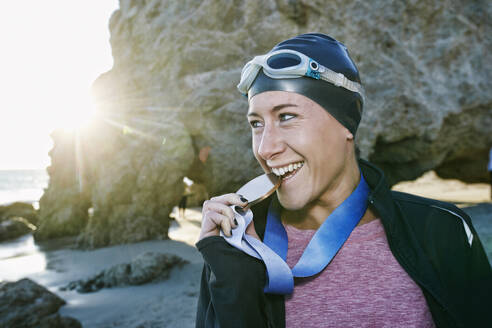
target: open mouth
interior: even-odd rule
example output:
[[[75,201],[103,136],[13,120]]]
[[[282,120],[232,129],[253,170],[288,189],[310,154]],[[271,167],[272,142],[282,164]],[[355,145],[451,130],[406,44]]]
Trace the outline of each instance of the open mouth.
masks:
[[[294,176],[304,164],[304,160],[296,163],[292,163],[283,167],[277,168],[272,168],[272,172],[276,175],[280,177],[283,181],[288,179]]]

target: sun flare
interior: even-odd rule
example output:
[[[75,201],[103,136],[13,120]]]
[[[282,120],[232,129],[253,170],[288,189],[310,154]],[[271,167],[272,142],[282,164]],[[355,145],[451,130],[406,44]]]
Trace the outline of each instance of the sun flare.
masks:
[[[52,120],[53,128],[57,128],[62,129],[68,131],[73,131],[85,127],[95,118],[96,110],[92,100],[88,95],[87,99],[80,99],[77,101],[66,107],[60,107],[53,110],[53,115]]]
[[[0,169],[20,169],[45,168],[50,162],[48,154],[53,145],[50,135],[54,129],[61,129],[73,132],[84,127],[93,120],[95,112],[90,96],[90,87],[97,77],[112,68],[113,63],[109,41],[108,19],[119,6],[118,0],[78,2],[58,0],[53,0],[48,3],[37,1],[4,1],[0,2],[0,34],[2,41],[2,59],[0,63],[0,86],[2,93],[0,100],[0,108],[2,115],[0,122],[0,147],[2,154]]]

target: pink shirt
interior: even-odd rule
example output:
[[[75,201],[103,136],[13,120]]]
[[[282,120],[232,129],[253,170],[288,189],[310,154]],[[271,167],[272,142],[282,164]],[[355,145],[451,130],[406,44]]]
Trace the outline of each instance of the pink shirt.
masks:
[[[429,310],[421,290],[397,262],[389,248],[381,221],[377,219],[355,228],[344,245],[329,265],[318,275],[306,278],[295,278],[294,293],[285,298],[286,328],[333,327],[403,327],[435,327]],[[314,234],[315,230],[302,230],[286,225],[289,240],[287,262],[291,269],[299,259],[304,249]]]

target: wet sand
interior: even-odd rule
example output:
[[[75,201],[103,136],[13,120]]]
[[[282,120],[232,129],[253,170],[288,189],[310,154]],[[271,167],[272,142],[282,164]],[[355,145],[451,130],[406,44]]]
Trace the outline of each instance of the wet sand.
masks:
[[[111,327],[194,327],[194,322],[200,277],[203,263],[201,256],[194,246],[198,236],[202,210],[195,208],[186,210],[186,220],[174,221],[170,231],[171,240],[153,241],[107,247],[88,251],[73,249],[75,238],[68,238],[35,245],[32,236],[28,235],[8,243],[1,243],[0,248],[0,280],[14,281],[27,276],[67,301],[68,303],[60,309],[60,314],[73,317],[79,320],[84,327],[96,328]],[[94,293],[81,294],[74,291],[61,291],[60,287],[64,286],[71,281],[89,277],[115,264],[129,262],[133,258],[146,251],[176,254],[190,263],[180,268],[174,268],[168,280],[144,285],[103,289]]]

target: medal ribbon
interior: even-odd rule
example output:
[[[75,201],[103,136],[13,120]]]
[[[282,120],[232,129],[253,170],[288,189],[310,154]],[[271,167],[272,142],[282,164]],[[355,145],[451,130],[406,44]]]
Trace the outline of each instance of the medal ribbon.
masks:
[[[251,223],[253,216],[251,209],[242,215],[234,211],[238,225],[232,232],[231,238],[221,234],[229,244],[264,262],[267,270],[267,283],[264,289],[265,293],[284,294],[292,293],[294,286],[293,277],[307,277],[315,275],[322,271],[331,261],[348,238],[352,231],[357,225],[367,209],[367,200],[370,190],[361,173],[361,178],[357,187],[326,219],[314,235],[297,263],[291,270],[286,263],[288,244],[287,234],[280,218],[280,207],[272,202],[268,210],[266,228],[263,242],[245,233],[246,227]]]

